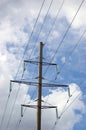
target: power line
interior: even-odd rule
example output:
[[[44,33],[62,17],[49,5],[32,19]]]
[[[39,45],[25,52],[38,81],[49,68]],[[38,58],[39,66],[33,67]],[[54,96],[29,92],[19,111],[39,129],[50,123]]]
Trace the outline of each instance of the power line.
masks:
[[[51,33],[53,27],[55,23],[60,12],[63,6],[64,2],[64,0],[63,0],[61,5],[56,14],[55,20],[53,22],[50,30],[47,37],[46,42],[48,38],[50,33]],[[39,36],[41,32],[45,22],[48,14],[53,2],[53,0],[51,0],[51,2],[46,14],[44,18],[44,20],[40,30],[39,34]],[[31,57],[32,52],[33,53],[33,49],[30,55]],[[36,43],[39,37],[38,35],[38,38],[36,40]],[[34,49],[36,45],[37,44],[35,44]],[[30,57],[28,58],[30,59]]]
[[[81,6],[80,6],[77,12],[76,13],[76,14],[73,19],[66,33],[69,31],[69,29],[73,22]],[[79,41],[80,41],[82,37],[84,34],[84,32],[80,39]],[[65,34],[63,38],[64,39],[66,35],[67,34]],[[75,46],[75,47],[76,48],[78,45]],[[65,105],[64,110],[66,106],[67,105]],[[74,49],[72,52],[73,54]],[[81,5],[82,5],[82,4],[81,3]],[[62,41],[63,43],[63,40]],[[78,43],[77,42],[77,44],[78,44]],[[68,103],[68,102],[67,101],[67,103]]]
[[[14,109],[15,104],[20,90],[20,85],[19,83],[19,87],[16,94],[15,100],[12,107],[9,118],[8,117],[7,127],[6,125],[6,130],[8,129],[10,121],[11,120]],[[23,71],[22,77],[24,76],[24,72]],[[21,79],[22,79],[23,78],[21,78]]]
[[[82,34],[78,40],[70,53],[67,58],[66,61],[62,66],[60,70],[60,74],[61,72],[63,69],[63,68],[67,63],[71,56],[74,52],[80,43],[80,42],[85,34],[86,33],[86,29]]]
[[[23,59],[28,46],[27,45],[23,55],[24,54],[22,59]],[[17,74],[19,73],[19,69],[18,69],[18,71],[17,71],[18,73]],[[21,60],[21,63],[22,63],[22,60]],[[75,16],[76,17],[77,14]],[[56,52],[57,53],[58,50]],[[17,78],[17,75],[16,75]],[[19,68],[21,68],[19,67]],[[77,12],[78,13],[78,12]],[[75,19],[75,18],[74,19]],[[70,25],[71,26],[71,25]],[[68,29],[69,30],[69,29]],[[62,41],[63,42],[63,41]],[[56,55],[56,54],[55,55]],[[55,57],[55,56],[54,56]],[[21,65],[21,64],[20,64]]]
[[[37,65],[40,64],[42,68],[42,65],[41,62],[43,63],[43,65],[46,65],[50,63],[47,63],[47,62],[42,62],[42,61],[40,61],[40,60],[43,60],[41,59],[42,57],[41,55],[42,55],[42,50],[41,51],[43,44],[42,42],[40,43],[40,52],[41,54],[39,55],[40,56],[39,62],[37,62],[35,61],[35,62]],[[47,85],[47,87],[53,86],[52,85],[56,87],[65,87],[68,88],[68,85],[60,85],[60,84],[49,84],[49,83],[46,84],[46,83],[42,83],[42,86],[44,86],[45,87]],[[34,82],[35,84],[33,84],[33,82],[27,82],[27,81],[18,81],[18,80],[11,80],[11,82],[15,82],[15,83],[24,83],[24,84],[29,84],[29,85],[32,85],[32,84],[35,85],[36,84],[38,86],[38,83]],[[43,104],[42,109],[44,109],[44,108],[47,109],[47,108],[56,108],[56,114],[59,114],[57,113],[57,107],[56,106],[44,106]],[[23,106],[29,107],[30,106],[31,107],[31,105],[22,105]],[[24,61],[24,62],[31,62],[31,61]],[[53,63],[53,64],[50,64],[50,65],[57,65]],[[38,107],[35,105],[35,108]],[[42,80],[42,76],[41,76],[41,80]],[[39,98],[37,100],[38,101]],[[40,77],[40,75],[39,76]],[[38,64],[37,63],[38,63]],[[40,71],[39,71],[40,72]],[[30,83],[30,84],[29,83]],[[33,106],[32,106],[33,107]],[[40,107],[41,108],[41,107]],[[57,116],[58,117],[58,116]],[[19,127],[19,126],[18,127]]]
[[[77,100],[77,98],[79,98],[79,97],[82,94],[79,92],[79,93],[74,99],[68,106],[67,105],[69,101],[69,98],[68,101],[66,103],[60,115],[60,118],[55,123],[53,127],[52,130],[55,130],[55,128],[61,118],[63,115],[69,108]],[[72,93],[72,96],[76,91],[75,91]],[[82,82],[81,83],[82,84]],[[84,87],[86,89],[86,88]],[[67,106],[67,107],[66,106]]]
[[[77,47],[80,44],[80,42],[86,32],[86,30],[82,33],[82,35],[80,36],[79,40],[76,43],[69,56],[68,56],[68,58],[65,63],[63,65],[61,71],[66,63],[67,63],[67,62],[70,57],[71,56]],[[77,95],[76,98],[72,101],[72,103],[66,108],[66,105],[68,104],[69,101],[69,99],[67,101],[60,115],[60,119],[66,110],[72,105],[73,102],[80,96],[80,94]],[[58,123],[58,121],[57,122],[56,121],[54,125],[56,125]],[[55,129],[55,126],[52,128],[52,130]],[[82,82],[81,82],[82,83]],[[66,108],[66,109],[65,108]],[[58,119],[59,120],[59,119]]]
[[[56,55],[64,40],[70,28],[76,17],[81,7],[85,0],[82,0],[82,1],[79,6],[73,18],[66,31],[64,35],[63,36],[63,37],[58,46],[51,60],[51,62],[52,62]],[[48,66],[44,74],[46,74],[47,70],[48,70],[49,66]]]
[[[43,22],[38,33],[38,37],[36,39],[35,43],[37,43],[38,40],[42,30],[44,25],[49,12],[53,2],[53,0],[51,0],[51,1],[46,14],[44,18]],[[32,48],[35,48],[31,51],[30,58],[33,52],[36,47],[36,44],[33,45],[35,46]]]
[[[47,41],[49,37],[54,26],[59,15],[59,13],[60,13],[65,1],[66,0],[63,0],[61,4],[59,9],[58,10],[56,14],[56,16],[52,24],[47,36],[45,42],[43,43],[47,44]]]
[[[44,18],[43,23],[41,27],[37,38],[36,41],[37,42],[41,32],[43,27],[48,14],[53,2],[53,0],[51,0],[49,7],[46,14]],[[33,52],[33,49],[32,51],[29,58],[29,60]],[[37,47],[36,46],[36,44],[35,44],[33,48]],[[21,119],[20,118],[20,120],[21,120]],[[19,127],[18,126],[18,128],[19,128]]]
[[[34,31],[39,18],[41,12],[45,2],[45,0],[43,0],[42,4],[37,17],[34,25],[31,33],[27,44],[24,51],[22,58],[19,65],[18,70],[15,77],[18,77],[17,76],[19,72],[20,67],[24,57],[29,44]],[[15,78],[15,79],[16,79],[17,78]]]
[[[18,121],[18,127],[16,123],[16,125],[17,129],[15,130],[19,130],[20,125],[22,122],[22,120],[26,111],[27,108],[25,108],[23,113],[23,117],[22,115]],[[35,91],[33,91],[33,93],[31,97],[31,100],[33,98]],[[28,104],[32,103],[30,102],[32,101],[28,102]],[[25,104],[25,101],[24,102]]]
[[[9,100],[9,96],[8,95],[7,99],[4,110],[1,120],[0,126],[0,130],[2,129],[2,125],[4,120],[7,108]]]
[[[61,72],[63,68],[66,64],[71,56],[74,52],[80,43],[81,39],[82,39],[86,32],[86,30],[85,30],[80,37],[76,43],[70,54],[67,59],[66,62],[65,62],[60,70],[60,72]],[[49,96],[47,99],[48,101]],[[68,100],[67,103],[68,105]],[[65,106],[66,106],[66,105],[65,104]],[[64,108],[65,108],[65,107],[64,106]]]
[[[63,0],[60,7],[57,12],[56,15],[56,16],[52,24],[47,36],[46,39],[44,43],[46,44],[50,34],[54,26],[60,12],[64,4],[64,1],[66,0]],[[39,38],[40,34],[45,23],[47,17],[50,9],[52,5],[53,0],[51,0],[51,2],[45,17],[44,16],[44,20],[39,32],[38,36],[35,42],[37,42]],[[33,48],[36,48],[36,44],[35,44]],[[32,49],[31,56],[33,52],[33,51]]]
[[[24,57],[29,44],[34,31],[37,23],[42,9],[45,2],[45,0],[43,0],[42,4],[40,9],[36,20],[33,28],[31,34],[29,38],[29,40],[25,48],[25,50],[22,57],[19,65],[18,70],[16,74],[15,79],[16,79],[19,72],[20,67],[23,59]],[[7,100],[4,112],[7,113],[5,112],[6,110],[8,105],[8,101]],[[7,129],[10,121],[11,116],[11,114],[8,122],[7,126],[6,130]],[[2,125],[4,118],[5,114],[3,113],[4,116],[2,118],[1,125]],[[17,99],[18,92],[17,91],[16,98]],[[13,107],[14,108],[16,100],[15,101]],[[19,89],[18,90],[19,92]],[[9,96],[10,96],[10,95],[9,94]],[[11,111],[11,113],[12,113],[12,112]]]
[[[64,4],[64,1],[66,0],[63,0],[61,4],[59,9],[58,10],[56,14],[56,16],[52,24],[50,29],[46,40],[45,40],[47,44],[47,41],[51,32],[54,25],[56,21],[61,10]],[[47,12],[44,18],[44,20],[39,32],[38,39],[37,37],[36,42],[38,41],[39,36],[41,32],[45,22],[48,14],[53,2],[53,0],[51,0],[51,2]],[[33,52],[33,49],[32,51],[29,58],[29,60]],[[35,44],[33,48],[37,47],[36,46],[36,44]]]

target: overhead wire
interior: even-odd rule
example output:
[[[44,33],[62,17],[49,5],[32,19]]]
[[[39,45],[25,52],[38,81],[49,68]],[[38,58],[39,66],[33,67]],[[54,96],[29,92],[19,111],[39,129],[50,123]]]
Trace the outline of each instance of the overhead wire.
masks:
[[[86,30],[85,30],[80,37],[76,43],[72,50],[68,56],[66,60],[62,66],[60,70],[60,74],[61,72],[63,69],[63,68],[67,63],[74,52],[78,46],[79,46],[80,42],[85,34],[86,32]]]
[[[73,20],[72,20],[71,25],[69,27],[70,28],[71,25],[71,26],[80,8],[78,10],[74,18],[73,18]],[[54,56],[54,58],[58,50],[56,52]],[[83,0],[82,3],[85,1]],[[69,28],[67,32],[69,31]],[[64,37],[67,35],[64,35]],[[24,53],[25,56],[25,53]],[[63,42],[63,40],[62,41]],[[27,50],[25,49],[25,50]],[[81,4],[82,5],[82,4]],[[25,51],[26,52],[26,51]],[[23,57],[24,58],[24,57]],[[16,77],[17,77],[17,76]]]
[[[73,103],[81,94],[81,92],[79,92],[72,102],[71,102],[67,108],[63,110],[63,113],[62,111],[60,118],[62,116],[65,111],[66,113],[66,111]],[[75,92],[74,90],[73,95]],[[83,88],[86,89],[86,87]]]
[[[59,121],[63,115],[74,102],[74,101],[76,101],[79,97],[81,95],[81,92],[78,93],[77,96],[72,100],[72,102],[67,106],[68,103],[69,102],[69,98],[68,101],[66,103],[59,117],[59,119],[57,119],[53,127],[53,129],[52,130],[55,130],[56,125],[58,124]],[[72,93],[72,96],[76,91],[75,91]],[[86,89],[85,87],[84,88]],[[82,84],[82,82],[81,83]],[[66,106],[67,106],[67,107]]]
[[[37,38],[36,41],[37,42],[41,32],[45,22],[48,14],[53,2],[53,0],[51,0],[49,7],[46,14],[44,18],[43,23],[41,27]],[[30,55],[30,58],[33,52],[33,49]],[[35,43],[34,47],[35,49],[36,45]]]
[[[60,45],[58,49],[59,49],[61,45],[62,44],[65,37],[69,30],[69,29],[71,26],[73,22],[79,11],[84,1],[83,0],[79,7],[75,15],[72,20],[72,21],[67,30],[63,38],[63,40],[62,40]],[[78,46],[77,44],[75,48]],[[58,50],[55,52],[57,53]],[[55,58],[56,53],[54,56]],[[83,34],[84,34],[84,33],[83,32]],[[81,37],[82,39],[82,36]],[[80,38],[80,40],[81,40],[81,39]]]
[[[15,104],[20,90],[20,83],[16,94],[16,96],[11,110],[10,115],[8,119],[7,125],[6,126],[6,130],[8,129],[10,121],[11,120],[14,109]],[[22,78],[24,74],[23,72],[22,76]]]
[[[45,2],[45,0],[43,0],[42,4],[40,9],[36,20],[33,28],[30,36],[28,42],[26,46],[22,57],[19,65],[18,70],[16,74],[15,79],[16,79],[19,72],[19,71],[22,61],[24,57],[29,44],[34,31],[37,23],[42,9]],[[2,125],[5,115],[8,104],[9,99],[10,95],[9,93],[8,99],[7,99],[4,111],[1,122],[0,129],[2,126]],[[6,130],[7,129],[9,124],[8,122],[7,126]],[[9,117],[9,121],[10,123],[10,119]],[[15,95],[18,95],[18,91],[17,94]],[[19,89],[18,90],[19,92]],[[16,99],[17,99],[17,98],[16,97]],[[16,101],[15,100],[15,102],[16,102]],[[14,102],[14,104],[15,104],[15,103]],[[13,106],[14,106],[14,105],[13,104]],[[11,117],[11,116],[10,115],[10,117]]]
[[[67,0],[63,0],[58,10],[57,11],[55,18],[53,21],[53,22],[47,36],[45,41],[47,41],[45,42],[44,43],[46,44],[48,39],[51,32],[54,26],[59,14],[60,13],[65,1]],[[49,8],[45,17],[44,20],[45,21],[49,12],[49,10],[53,1],[51,1]],[[41,33],[43,26],[42,24],[40,31]],[[35,49],[36,44],[34,47]],[[31,53],[32,55],[33,50]],[[39,34],[40,36],[40,33]],[[38,39],[38,38],[37,37],[37,39]],[[37,40],[36,41],[37,43]]]
[[[82,39],[86,32],[86,30],[81,34],[80,38],[79,38],[71,52],[66,61],[63,65],[60,71],[61,72],[64,66],[68,61],[71,56],[74,52],[80,43],[81,39]],[[68,100],[66,104],[65,106],[68,104]],[[47,97],[47,101],[48,99],[50,97]],[[64,107],[64,108],[65,108],[66,107]]]
[[[60,7],[57,12],[56,15],[55,19],[52,24],[51,26],[51,30],[50,28],[46,41],[48,39],[49,35],[50,34],[55,23],[61,10],[65,0],[63,0]],[[53,1],[54,0],[51,0],[49,7],[43,21],[43,23],[41,27],[37,38],[36,41],[37,42],[39,38],[40,34],[45,23],[47,17],[50,9],[52,5]],[[29,58],[29,60],[32,54],[34,49],[31,51],[31,53]],[[33,48],[37,47],[36,46],[36,44],[35,44]]]
[[[66,35],[69,30],[69,29],[71,26],[73,22],[79,11],[81,7],[84,2],[84,0],[83,0],[80,5],[75,15],[72,20],[72,21],[67,30],[61,42],[61,45],[60,43],[56,51],[56,52],[53,57],[52,59],[53,59],[58,51],[58,50],[63,42],[64,39]],[[67,101],[65,105],[61,114],[61,117],[65,111],[70,107],[71,104],[72,106],[72,104],[80,95],[79,93],[77,96],[72,102],[66,109],[65,108],[68,103],[69,100]],[[85,30],[76,44],[72,51],[70,55],[72,55],[72,54],[79,44],[79,43],[84,35],[86,31],[86,30]],[[55,121],[55,126],[57,124]],[[54,125],[53,130],[55,127]],[[70,56],[69,55],[69,57],[70,57]],[[69,59],[69,58],[68,57],[68,59]],[[52,60],[51,59],[51,61],[52,61]],[[58,122],[58,121],[57,120],[57,122]]]
[[[4,112],[3,112],[0,124],[0,130],[2,129],[2,125],[4,120],[7,108],[9,100],[9,96],[8,95],[7,99],[4,110]]]
[[[25,108],[23,114],[23,116],[21,116],[16,125],[16,130],[19,130],[19,128],[22,122],[22,120],[27,109],[28,108]],[[35,91],[34,91],[31,97],[31,100],[33,98],[34,94]],[[32,102],[30,101],[27,103],[30,104]],[[26,99],[24,102],[25,104]]]
[[[60,73],[66,63],[67,63],[72,54],[73,54],[77,47],[78,47],[79,44],[80,44],[81,39],[82,39],[86,32],[86,30],[82,34],[76,43],[73,49],[72,50],[65,63],[63,65],[60,71]],[[73,102],[66,108],[67,105],[69,101],[70,97],[69,98],[67,101],[60,115],[60,117],[59,118],[61,118],[62,115],[63,115],[63,113],[69,108],[70,105],[81,95],[79,94],[76,97]],[[55,122],[55,125],[57,124],[58,121],[57,122]],[[52,128],[53,129],[55,128],[55,126]],[[75,94],[75,91],[74,91]],[[48,99],[47,99],[48,100]],[[65,109],[66,108],[66,109]]]
[[[61,10],[64,4],[64,1],[66,0],[63,0],[60,6],[60,7],[57,12],[56,15],[55,19],[52,24],[49,32],[46,40],[46,42],[48,38],[50,33],[51,33],[53,27],[56,21]],[[43,21],[43,23],[40,29],[38,37],[36,40],[37,43],[37,41],[38,39],[43,27],[47,17],[50,9],[52,5],[53,1],[54,0],[51,0],[51,2],[48,9]],[[29,58],[29,60],[33,52],[33,50],[32,50]],[[36,46],[36,43],[35,45],[33,48],[37,47]]]
[[[43,22],[38,33],[38,35],[35,41],[34,47],[32,48],[34,48],[31,52],[30,56],[31,56],[33,52],[36,47],[36,44],[38,40],[42,30],[44,25],[49,12],[51,7],[54,0],[51,0],[51,1],[48,8],[46,15],[44,17]]]
[[[24,52],[19,65],[18,70],[15,77],[18,77],[17,76],[19,72],[20,67],[24,57],[29,44],[32,37],[34,31],[39,18],[43,7],[45,2],[45,0],[43,0],[42,4],[37,17],[34,25],[31,33],[27,44],[25,48]],[[15,79],[16,79],[17,78],[15,78]]]
[[[66,33],[63,38],[64,39],[66,35],[69,30],[69,29],[73,22],[81,7],[84,1],[85,0],[83,0],[78,9],[74,17],[73,18],[73,19]],[[66,110],[64,110],[68,102],[68,100],[64,108],[62,114],[61,112],[61,116],[62,116],[64,112],[68,109],[73,102],[80,96],[78,95],[72,102],[66,109]],[[71,55],[77,47],[80,41],[85,33],[85,30],[84,32],[81,36],[79,40],[75,46],[76,47],[72,50]],[[60,45],[58,49],[60,48],[61,45]],[[57,53],[58,50],[55,52]],[[61,44],[63,41],[62,39],[62,41]],[[55,55],[56,55],[56,54],[55,53]],[[69,59],[69,58],[68,57],[68,59]]]
[[[49,31],[47,38],[45,41],[47,42],[47,40],[50,34],[55,23],[62,8],[64,4],[64,1],[66,0],[63,0],[60,6],[60,7],[57,12],[54,20]],[[43,23],[40,29],[39,34],[36,40],[36,42],[37,42],[41,32],[44,25],[44,21],[45,22],[48,15],[48,14],[53,2],[53,0],[51,0],[51,2],[46,14],[44,18]],[[33,49],[30,55],[31,56],[33,52]],[[36,43],[34,46],[35,49],[36,45]]]
[[[63,68],[66,64],[71,56],[74,52],[80,43],[81,39],[82,39],[86,32],[86,29],[82,34],[79,39],[76,43],[74,47],[71,52],[66,61],[63,65],[60,71],[61,72]],[[68,101],[67,102],[68,104]]]
[[[61,12],[62,6],[63,8],[64,2],[67,0],[63,0],[58,10],[57,11],[55,18],[52,23],[51,27],[45,40],[44,43],[46,45],[49,37],[56,22],[60,12]]]
[[[62,40],[60,41],[58,46],[53,56],[52,55],[51,64],[54,59],[58,51],[63,43],[64,40],[69,30],[75,19],[77,15],[83,4],[85,0],[82,0],[82,1],[79,6],[73,18],[72,19],[72,20],[67,29],[63,36]],[[48,66],[44,74],[45,75],[49,67],[50,66]]]
[[[78,97],[82,94],[80,92],[74,99],[68,106],[67,108],[66,106],[68,104],[67,102],[65,106],[66,108],[63,108],[63,110],[61,114],[59,119],[57,119],[54,125],[52,130],[55,130],[55,128],[59,121],[63,115],[74,102],[77,98],[80,98]]]

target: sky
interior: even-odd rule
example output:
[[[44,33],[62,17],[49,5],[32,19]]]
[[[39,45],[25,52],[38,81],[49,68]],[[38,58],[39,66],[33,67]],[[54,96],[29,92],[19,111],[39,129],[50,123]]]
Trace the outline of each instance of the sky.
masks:
[[[43,83],[60,84],[68,84],[70,92],[70,97],[68,92],[68,88],[58,87],[42,87],[42,105],[50,105],[57,106],[58,118],[56,116],[56,109],[47,109],[42,110],[42,122],[41,129],[54,130],[85,130],[86,128],[86,79],[86,42],[85,44],[86,36],[86,1],[84,0],[38,0],[2,0],[0,3],[0,130],[21,130],[25,129],[34,130],[36,129],[36,109],[28,108],[23,107],[23,112],[22,110],[23,117],[21,117],[21,104],[28,104],[32,105],[37,103],[37,86],[22,84],[13,83],[10,85],[10,80],[21,80],[33,82],[37,82],[38,76],[38,66],[33,64],[27,63],[24,64],[24,60],[38,61],[39,49],[40,42],[43,42],[43,62],[54,63],[58,66],[43,66]],[[12,89],[10,92],[10,87]]]

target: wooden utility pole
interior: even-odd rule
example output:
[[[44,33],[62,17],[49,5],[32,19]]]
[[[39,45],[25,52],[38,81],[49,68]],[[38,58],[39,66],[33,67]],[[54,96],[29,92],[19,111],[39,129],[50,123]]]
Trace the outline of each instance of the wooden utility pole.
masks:
[[[40,42],[39,56],[38,69],[38,94],[37,107],[37,129],[35,130],[41,130],[41,102],[42,88],[42,56],[43,48],[43,44],[44,43]]]
[[[58,113],[57,106],[46,105],[42,105],[41,102],[44,101],[40,98],[42,98],[42,87],[63,87],[68,89],[68,94],[70,98],[71,94],[70,96],[70,90],[68,85],[55,84],[47,83],[43,82],[42,84],[42,66],[45,65],[45,66],[48,65],[52,65],[56,66],[58,64],[45,62],[41,61],[43,60],[43,44],[44,43],[40,42],[39,51],[39,60],[37,61],[28,60],[24,60],[24,66],[25,64],[25,63],[29,63],[38,65],[38,82],[31,81],[17,80],[11,80],[10,83],[10,91],[12,91],[12,82],[16,83],[29,85],[33,86],[37,86],[38,88],[37,92],[38,90],[37,101],[37,105],[26,104],[22,104],[21,107],[21,117],[23,117],[23,107],[28,107],[32,108],[37,109],[37,117],[36,130],[41,130],[41,110],[44,109],[49,109],[53,108],[51,109],[56,109],[56,118],[59,119]],[[25,66],[24,67],[25,69]]]

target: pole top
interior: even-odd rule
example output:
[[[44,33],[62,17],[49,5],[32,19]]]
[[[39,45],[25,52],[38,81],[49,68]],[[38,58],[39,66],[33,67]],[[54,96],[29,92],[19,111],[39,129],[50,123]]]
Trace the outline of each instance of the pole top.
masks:
[[[43,46],[44,45],[43,42],[41,42],[39,43]]]

